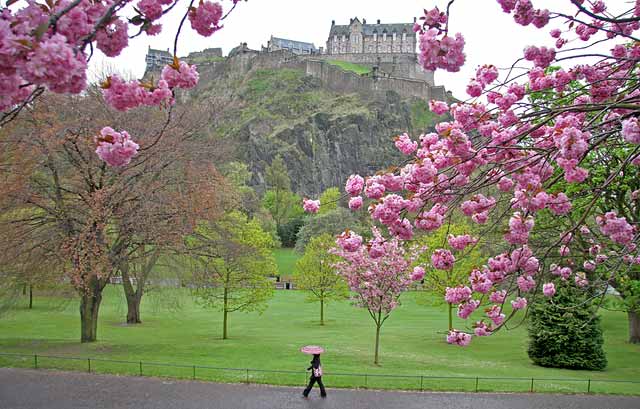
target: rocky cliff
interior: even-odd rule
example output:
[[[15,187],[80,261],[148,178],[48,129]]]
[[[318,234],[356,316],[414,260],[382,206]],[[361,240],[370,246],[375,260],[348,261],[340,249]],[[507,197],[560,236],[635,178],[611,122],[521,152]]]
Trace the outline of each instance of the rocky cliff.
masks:
[[[326,88],[317,78],[307,76],[302,68],[275,66],[272,62],[238,57],[201,68],[201,81],[197,89],[185,98],[201,104],[214,99],[224,108],[211,131],[213,137],[228,138],[237,145],[237,159],[246,162],[253,173],[252,184],[260,191],[264,186],[264,170],[276,155],[282,156],[288,167],[294,190],[302,195],[316,195],[330,186],[343,186],[345,179],[352,173],[371,174],[382,168],[399,163],[401,157],[393,146],[393,138],[403,132],[420,133],[431,126],[433,116],[427,109],[425,101],[404,99],[392,91],[374,94],[346,94]]]

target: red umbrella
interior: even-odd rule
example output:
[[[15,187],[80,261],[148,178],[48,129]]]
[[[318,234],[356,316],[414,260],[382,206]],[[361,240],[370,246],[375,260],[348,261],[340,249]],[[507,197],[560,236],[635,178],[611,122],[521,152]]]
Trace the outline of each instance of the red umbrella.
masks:
[[[306,354],[314,355],[316,354],[320,354],[324,352],[324,350],[322,347],[314,345],[309,345],[301,348],[300,351]]]

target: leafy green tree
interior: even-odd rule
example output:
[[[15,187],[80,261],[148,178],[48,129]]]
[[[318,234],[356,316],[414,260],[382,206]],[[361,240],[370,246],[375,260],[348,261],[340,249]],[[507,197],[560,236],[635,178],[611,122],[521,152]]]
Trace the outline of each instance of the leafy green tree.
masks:
[[[323,214],[337,209],[339,200],[340,200],[341,196],[340,190],[336,187],[332,187],[325,190],[320,196],[321,208],[320,206],[319,214]]]
[[[287,247],[294,247],[296,243],[297,235],[299,231],[305,223],[305,217],[297,217],[291,219],[284,224],[280,225],[277,231],[281,242],[282,246]]]
[[[273,294],[273,285],[268,277],[276,273],[276,264],[272,253],[273,241],[269,234],[262,230],[258,222],[237,211],[231,211],[220,221],[214,223],[204,222],[199,223],[194,234],[187,238],[186,245],[193,264],[195,287],[193,291],[196,298],[203,306],[213,308],[223,312],[223,339],[228,339],[228,314],[238,311],[264,311],[267,301]]]
[[[291,183],[286,165],[280,156],[276,156],[273,160],[271,165],[267,167],[265,174],[265,180],[267,188],[263,200],[263,205],[271,214],[275,222],[278,229],[290,219],[300,217],[304,214],[300,204],[302,200],[298,195],[291,191]]]
[[[532,303],[530,308],[529,331],[530,341],[528,352],[530,359],[536,364],[541,366],[574,369],[603,370],[607,365],[607,361],[603,346],[603,337],[600,325],[600,319],[595,308],[585,300],[585,294],[576,287],[570,284],[556,283],[557,292],[554,297],[539,299]]]
[[[305,219],[305,223],[300,229],[298,233],[295,247],[298,252],[303,253],[305,248],[311,239],[322,234],[327,233],[334,236],[339,234],[347,229],[366,235],[368,228],[362,223],[354,212],[340,207],[334,210],[323,214],[319,214]],[[368,220],[368,215],[364,215]]]
[[[312,239],[306,247],[304,255],[297,262],[294,276],[294,280],[299,289],[308,291],[307,302],[320,302],[320,325],[324,325],[324,308],[327,303],[332,300],[337,300],[346,298],[348,294],[348,288],[343,278],[335,270],[334,265],[341,259],[335,255],[329,253],[329,250],[335,246],[334,238],[329,234],[325,233]]]

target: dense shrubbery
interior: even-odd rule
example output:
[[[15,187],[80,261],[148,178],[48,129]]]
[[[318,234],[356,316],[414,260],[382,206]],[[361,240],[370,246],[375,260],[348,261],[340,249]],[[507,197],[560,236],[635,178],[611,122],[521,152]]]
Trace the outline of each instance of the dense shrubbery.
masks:
[[[557,286],[557,292],[553,298],[542,298],[531,304],[530,311],[531,316],[529,326],[530,343],[528,351],[528,355],[534,363],[541,366],[574,369],[603,370],[608,363],[603,349],[603,337],[600,325],[600,317],[596,314],[595,309],[586,302],[584,293],[575,287],[566,284]]]

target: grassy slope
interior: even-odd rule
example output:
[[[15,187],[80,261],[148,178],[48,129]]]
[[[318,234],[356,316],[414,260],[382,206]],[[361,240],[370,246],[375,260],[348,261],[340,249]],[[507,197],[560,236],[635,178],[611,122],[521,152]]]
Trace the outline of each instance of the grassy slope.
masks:
[[[355,63],[345,61],[333,60],[324,60],[329,64],[337,66],[341,68],[346,71],[350,71],[355,73],[361,75],[369,73],[372,69],[367,66]]]
[[[374,327],[366,312],[343,302],[330,304],[327,310],[327,326],[318,326],[318,306],[304,302],[304,294],[294,291],[278,291],[264,314],[232,314],[230,320],[230,340],[221,341],[221,317],[219,313],[197,307],[183,289],[146,294],[142,307],[143,325],[131,327],[123,325],[125,310],[120,287],[108,287],[102,307],[98,334],[100,342],[88,345],[79,343],[79,320],[76,300],[71,302],[52,311],[43,298],[36,298],[35,311],[22,309],[0,319],[0,351],[98,357],[137,361],[226,367],[291,370],[298,373],[273,375],[250,373],[251,381],[290,384],[302,384],[307,357],[297,352],[300,346],[312,343],[322,344],[328,350],[323,362],[327,375],[327,384],[334,386],[364,386],[364,376],[330,376],[335,372],[346,373],[506,377],[521,377],[640,380],[640,346],[626,344],[626,317],[620,313],[604,311],[604,326],[609,367],[605,372],[574,371],[542,368],[532,365],[526,355],[526,335],[524,327],[475,340],[469,348],[450,347],[442,341],[447,318],[443,307],[417,306],[414,294],[406,294],[402,305],[383,326],[381,342],[381,367],[372,365]],[[368,376],[368,387],[419,388],[419,378],[379,378]],[[530,381],[502,381],[480,380],[480,390],[528,390]],[[473,389],[475,380],[425,380],[424,387],[428,389]],[[587,382],[550,382],[536,381],[536,390],[585,391]],[[221,371],[198,369],[198,377],[230,381],[244,381],[245,372]],[[639,393],[637,385],[592,382],[592,392]],[[144,374],[189,377],[193,374],[191,368],[164,368],[145,365]],[[92,370],[137,374],[138,365],[93,362]],[[85,369],[86,361],[73,362],[40,358],[40,366]],[[33,358],[23,360],[0,357],[0,364],[33,366]],[[167,311],[166,304],[175,307]]]
[[[295,270],[295,266],[296,262],[300,257],[301,255],[297,253],[294,249],[290,248],[279,248],[274,250],[274,254],[276,261],[279,273],[282,276],[291,276]]]

